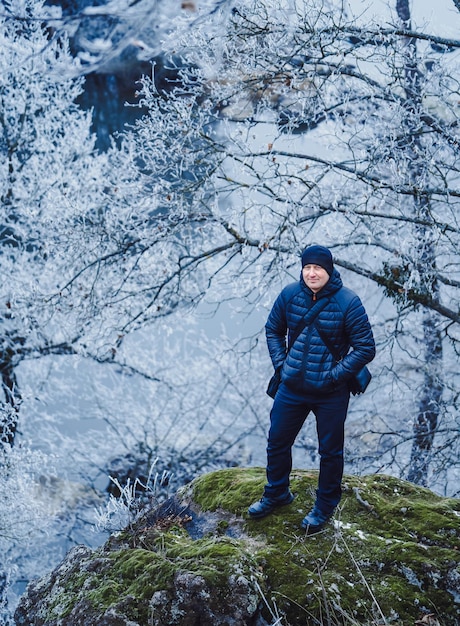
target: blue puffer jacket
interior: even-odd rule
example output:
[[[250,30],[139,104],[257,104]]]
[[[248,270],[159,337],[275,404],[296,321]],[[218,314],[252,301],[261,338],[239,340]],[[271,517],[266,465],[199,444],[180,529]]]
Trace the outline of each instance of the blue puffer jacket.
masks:
[[[368,317],[360,299],[353,291],[344,287],[339,273],[335,268],[329,280],[316,296],[318,300],[325,298],[331,299],[320,312],[311,326],[304,328],[286,357],[286,335],[290,336],[306,313],[315,303],[313,292],[307,286],[301,277],[299,282],[290,284],[284,288],[276,300],[270,313],[265,328],[269,352],[275,369],[282,366],[282,381],[288,386],[303,392],[327,392],[345,382],[375,357],[375,344]],[[337,363],[319,335],[316,325],[320,327],[322,332],[328,339],[342,359]]]

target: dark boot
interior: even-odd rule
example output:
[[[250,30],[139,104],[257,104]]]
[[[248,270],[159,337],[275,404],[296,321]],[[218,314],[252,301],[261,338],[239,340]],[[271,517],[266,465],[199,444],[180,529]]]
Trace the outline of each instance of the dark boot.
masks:
[[[333,515],[333,512],[327,514],[323,512],[315,505],[311,511],[305,516],[301,524],[302,528],[306,530],[307,534],[313,534],[318,532],[323,529],[323,528]]]
[[[249,516],[254,519],[262,518],[273,512],[278,507],[290,504],[294,499],[294,495],[289,491],[281,497],[275,498],[271,498],[264,495],[260,500],[254,503],[249,507],[248,512]]]

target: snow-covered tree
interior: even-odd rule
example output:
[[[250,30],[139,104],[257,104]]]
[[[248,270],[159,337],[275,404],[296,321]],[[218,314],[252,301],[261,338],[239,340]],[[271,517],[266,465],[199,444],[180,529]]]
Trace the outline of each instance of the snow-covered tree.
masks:
[[[5,0],[0,11],[0,363],[1,389],[0,426],[0,468],[2,483],[2,500],[0,508],[1,577],[0,610],[2,623],[9,618],[7,585],[18,577],[23,580],[37,574],[37,563],[44,567],[55,562],[50,544],[44,541],[51,529],[67,532],[69,526],[63,519],[54,527],[55,516],[65,511],[63,490],[55,489],[65,473],[60,469],[60,477],[47,455],[29,446],[26,437],[16,449],[12,447],[21,429],[19,414],[24,397],[18,382],[18,369],[23,361],[74,353],[81,331],[67,315],[74,308],[65,294],[59,294],[60,282],[85,254],[84,247],[88,215],[100,206],[105,157],[95,158],[90,130],[90,116],[79,111],[74,102],[82,87],[81,80],[75,80],[75,65],[69,52],[67,38],[55,36],[46,26],[51,11],[40,1]],[[35,564],[27,557],[35,553]]]
[[[346,13],[342,3],[321,1],[273,3],[269,1],[236,4],[225,32],[218,37],[195,28],[180,49],[189,69],[182,73],[183,84],[172,94],[158,93],[153,81],[144,81],[143,104],[151,110],[128,139],[140,165],[139,181],[144,192],[152,188],[157,203],[155,215],[165,214],[181,228],[173,263],[164,266],[162,277],[151,280],[151,303],[131,323],[148,318],[159,296],[192,302],[208,292],[215,300],[237,298],[267,306],[267,290],[297,263],[296,256],[307,243],[315,241],[331,246],[337,263],[350,283],[366,293],[379,343],[379,356],[374,365],[379,383],[363,417],[374,434],[387,440],[375,452],[382,468],[400,463],[400,472],[418,483],[434,485],[437,479],[428,475],[430,464],[441,487],[458,465],[458,376],[455,365],[459,347],[458,200],[460,194],[458,172],[458,52],[460,41],[439,37],[411,23],[408,3],[398,1],[393,23],[383,26]],[[143,247],[149,249],[153,231],[149,227]]]
[[[352,284],[358,276],[375,307],[373,317],[381,346],[381,376],[372,413],[379,416],[381,435],[392,433],[390,448],[414,440],[410,478],[424,483],[433,453],[446,461],[435,466],[450,468],[455,455],[445,455],[455,415],[457,379],[448,366],[457,346],[458,311],[448,301],[456,292],[456,95],[455,50],[459,44],[411,27],[405,3],[398,3],[394,27],[363,22],[333,2],[235,5],[230,22],[219,22],[219,11],[210,12],[214,28],[191,16],[194,27],[171,57],[171,67],[182,77],[172,92],[157,92],[154,79],[145,81],[142,97],[150,112],[116,150],[95,158],[88,120],[73,104],[81,85],[61,77],[76,74],[64,40],[42,28],[50,19],[34,20],[44,10],[39,3],[7,3],[3,16],[3,66],[9,77],[2,90],[3,208],[2,265],[12,279],[4,284],[2,376],[7,401],[17,410],[20,399],[15,377],[18,363],[27,358],[52,354],[79,354],[117,365],[157,383],[159,364],[148,367],[129,365],[124,348],[128,335],[202,300],[204,295],[216,308],[236,299],[248,310],[269,306],[271,296],[296,263],[296,254],[313,239],[330,245]],[[17,426],[16,420],[4,426],[3,436],[11,443]],[[383,409],[380,394],[392,392],[399,414],[386,402]],[[433,447],[434,433],[439,433],[439,446]],[[237,392],[249,398],[242,385]]]
[[[108,453],[119,454],[115,444],[102,438],[100,450],[75,447],[71,439],[61,440],[34,404],[32,393],[43,408],[49,400],[46,380],[65,357],[86,359],[96,366],[108,364],[114,376],[101,374],[114,388],[123,386],[115,378],[149,384],[157,408],[164,406],[156,426],[151,407],[138,402],[135,389],[127,393],[136,400],[125,410],[136,414],[138,421],[124,428],[125,413],[110,419],[106,414],[114,391],[96,380],[97,374],[91,381],[91,415],[110,425],[110,431],[127,453],[141,441],[149,459],[160,452],[165,433],[178,432],[172,445],[165,443],[169,455],[179,448],[190,452],[190,442],[203,430],[211,408],[224,393],[221,383],[206,380],[206,372],[217,367],[208,358],[208,367],[195,372],[189,365],[198,361],[201,339],[192,344],[196,354],[178,354],[173,342],[163,342],[162,350],[131,350],[130,359],[126,359],[126,338],[133,332],[180,309],[182,313],[199,298],[198,283],[192,273],[188,281],[180,256],[195,236],[189,223],[163,205],[163,194],[158,199],[154,183],[140,190],[138,179],[142,156],[130,140],[104,154],[95,153],[89,114],[83,114],[74,103],[83,85],[74,78],[78,68],[69,54],[67,40],[62,31],[47,30],[46,25],[62,23],[41,2],[6,2],[1,18],[1,65],[4,78],[1,88],[1,148],[4,158],[0,176],[2,202],[2,243],[0,254],[2,273],[10,278],[0,286],[2,345],[0,364],[5,401],[13,409],[2,412],[1,438],[10,445],[15,442],[21,398],[17,371],[22,370],[23,384],[28,386],[28,420],[37,412],[39,445],[70,454],[91,455],[97,472],[103,471],[106,458],[101,462],[102,449],[106,444]],[[194,467],[203,467],[221,457],[233,436],[212,447],[211,443],[235,420],[232,402],[228,402],[218,428],[200,442]],[[208,409],[185,427],[178,425],[177,413],[189,413],[195,404],[199,413],[204,400],[196,379],[201,378],[209,384]],[[56,394],[70,399],[74,383],[72,369]],[[80,418],[74,397],[64,409],[68,417]],[[27,379],[44,381],[39,394],[36,383],[27,385]],[[31,367],[39,361],[46,363],[44,368]],[[230,386],[225,371],[223,388]],[[187,379],[180,370],[187,365]]]
[[[174,345],[174,320],[149,334],[150,342],[144,350],[142,339],[128,337],[155,319],[160,321],[194,299],[195,288],[190,281],[191,299],[172,279],[178,251],[182,250],[191,230],[179,217],[159,209],[153,186],[138,193],[139,156],[130,141],[103,154],[96,153],[90,114],[81,112],[75,102],[82,89],[78,63],[70,55],[67,37],[58,14],[37,0],[13,0],[4,2],[0,11],[0,208],[0,370],[3,400],[0,412],[0,463],[5,498],[0,513],[3,530],[1,573],[7,583],[14,562],[22,579],[41,573],[47,562],[41,558],[25,566],[35,535],[18,530],[16,522],[20,514],[43,535],[50,529],[49,543],[41,539],[36,545],[58,559],[63,547],[79,540],[77,524],[84,525],[99,493],[108,484],[108,463],[111,457],[121,458],[121,477],[127,477],[133,452],[140,451],[139,471],[145,471],[157,456],[177,480],[187,480],[203,469],[235,462],[228,449],[242,438],[242,430],[231,431],[241,412],[229,367],[214,354],[204,355],[209,346],[199,338],[191,344],[192,331],[187,334],[188,345]],[[77,497],[64,498],[71,478],[86,481]],[[87,366],[87,387],[75,375],[83,360]],[[40,498],[29,498],[49,479],[51,489]],[[85,417],[103,425],[89,436]],[[73,424],[70,433],[58,428],[58,418]],[[48,457],[58,469],[59,476],[53,481]],[[34,461],[20,473],[23,455]],[[57,399],[59,406],[56,417],[48,406]],[[218,426],[205,433],[210,416]],[[219,379],[208,376],[211,370],[223,372]],[[83,500],[87,511],[74,514]],[[212,407],[224,402],[214,419]],[[59,523],[54,527],[52,517],[59,514]],[[17,507],[6,506],[16,498]]]
[[[82,330],[64,321],[68,310],[74,306],[61,297],[59,281],[66,275],[66,254],[74,252],[76,262],[84,253],[83,246],[86,216],[96,207],[103,182],[102,167],[94,158],[89,115],[79,112],[74,102],[81,89],[81,81],[66,78],[73,67],[66,38],[53,38],[44,25],[48,13],[41,2],[25,2],[12,0],[4,3],[0,18],[0,195],[0,260],[3,279],[0,286],[0,324],[1,332],[0,367],[5,401],[17,411],[21,400],[21,393],[17,384],[16,369],[20,360],[53,353],[60,354],[71,352]],[[18,421],[13,418],[9,423],[0,425],[1,439],[13,443]]]

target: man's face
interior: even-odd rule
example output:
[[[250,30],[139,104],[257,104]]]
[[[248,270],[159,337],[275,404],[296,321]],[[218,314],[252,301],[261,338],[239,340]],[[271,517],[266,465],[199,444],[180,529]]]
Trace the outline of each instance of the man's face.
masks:
[[[307,286],[315,293],[319,292],[326,284],[330,277],[326,270],[322,267],[318,265],[312,264],[307,264],[302,269],[302,273],[303,279]]]

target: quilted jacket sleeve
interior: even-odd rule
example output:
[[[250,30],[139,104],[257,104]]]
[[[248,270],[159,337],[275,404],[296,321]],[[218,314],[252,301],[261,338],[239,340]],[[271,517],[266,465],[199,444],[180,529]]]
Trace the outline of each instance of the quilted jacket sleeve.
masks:
[[[285,360],[287,351],[286,341],[287,329],[286,307],[287,293],[286,287],[280,294],[276,300],[272,308],[266,323],[265,328],[267,344],[270,356],[275,370],[282,366]]]
[[[344,326],[349,345],[351,349],[335,367],[332,372],[332,378],[336,381],[346,380],[368,363],[373,360],[376,352],[374,338],[367,314],[359,297],[355,294],[344,311]]]

